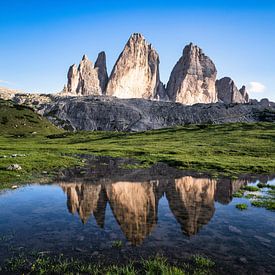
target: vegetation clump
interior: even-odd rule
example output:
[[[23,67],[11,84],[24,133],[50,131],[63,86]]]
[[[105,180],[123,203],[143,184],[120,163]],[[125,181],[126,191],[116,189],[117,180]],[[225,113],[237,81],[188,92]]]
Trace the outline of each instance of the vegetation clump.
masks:
[[[242,187],[243,190],[252,192],[256,192],[260,190],[260,188],[256,186],[251,186],[250,185]]]
[[[267,188],[268,186],[268,184],[264,183],[259,183],[258,182],[257,187],[262,188]]]
[[[127,275],[145,274],[152,275],[156,274],[163,275],[173,275],[196,274],[211,274],[215,265],[213,261],[206,257],[199,255],[192,256],[190,260],[188,260],[179,266],[171,265],[166,258],[159,256],[152,257],[146,260],[138,261],[133,261],[126,265],[102,265],[85,262],[73,258],[67,259],[62,255],[58,257],[43,256],[41,255],[31,258],[22,255],[17,256],[7,261],[5,266],[3,267],[3,271],[10,273],[36,274],[88,274],[101,275],[105,274],[112,275],[116,274]]]
[[[244,190],[240,190],[236,192],[235,192],[232,196],[236,198],[242,198],[244,194]]]
[[[241,204],[236,204],[236,208],[240,210],[247,210],[248,206],[248,205],[244,203],[239,203]]]
[[[123,242],[120,240],[115,240],[114,242],[113,240],[112,247],[117,248],[121,248],[123,246]]]

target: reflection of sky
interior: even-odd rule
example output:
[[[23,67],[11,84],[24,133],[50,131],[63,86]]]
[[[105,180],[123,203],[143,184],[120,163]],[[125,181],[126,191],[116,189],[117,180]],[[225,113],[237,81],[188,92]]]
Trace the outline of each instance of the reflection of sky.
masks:
[[[181,54],[183,46],[191,41],[203,48],[204,52],[214,60],[218,70],[218,77],[231,76],[236,82],[238,86],[252,82],[259,82],[266,86],[265,92],[250,95],[255,98],[268,97],[275,100],[275,73],[274,69],[275,57],[274,53],[275,41],[275,2],[267,0],[259,1],[251,0],[239,1],[235,0],[215,1],[143,1],[87,1],[83,0],[77,1],[64,0],[58,1],[13,0],[1,2],[0,17],[0,31],[1,35],[0,52],[0,86],[6,86],[31,91],[52,92],[61,90],[66,80],[67,70],[70,64],[79,62],[85,52],[94,61],[98,52],[102,50],[106,50],[109,73],[131,32],[141,32],[154,46],[160,55],[160,69],[163,82],[167,81],[172,68]]]

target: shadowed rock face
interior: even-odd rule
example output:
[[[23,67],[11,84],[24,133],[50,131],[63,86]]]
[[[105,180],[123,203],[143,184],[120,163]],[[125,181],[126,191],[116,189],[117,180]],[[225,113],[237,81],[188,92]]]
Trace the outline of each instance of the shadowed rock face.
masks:
[[[172,102],[156,101],[152,101],[141,99],[120,99],[113,97],[100,96],[96,97],[60,97],[55,100],[40,106],[39,113],[47,118],[55,124],[66,129],[78,130],[137,131],[149,130],[188,124],[216,124],[240,122],[255,122],[264,121],[262,113],[266,110],[266,106],[258,103],[248,104],[226,104],[222,103],[208,104],[199,104],[188,106]],[[269,106],[271,113],[274,112],[274,107]]]
[[[86,55],[84,55],[78,67],[75,64],[70,67],[67,75],[68,79],[67,85],[64,89],[62,94],[69,95],[76,95],[80,96],[93,95],[101,95],[104,93],[108,78],[106,66],[106,57],[104,52],[99,53],[95,66],[91,61],[90,61]]]
[[[110,96],[115,96],[121,98],[140,98],[151,99],[155,97],[159,89],[163,88],[160,83],[159,76],[159,57],[157,53],[153,48],[152,45],[147,43],[144,37],[140,34],[133,34],[128,41],[124,49],[120,55],[112,71],[107,87],[106,94]]]
[[[225,77],[221,79],[216,81],[216,90],[218,94],[218,99],[227,104],[234,103],[249,103],[249,98],[244,85],[239,91],[232,79],[228,77]]]
[[[184,48],[182,56],[177,63],[173,69],[170,76],[169,81],[167,85],[167,93],[170,100],[178,102],[185,104],[190,105],[197,103],[208,103],[217,102],[217,96],[215,88],[216,75],[217,73],[215,66],[211,59],[205,55],[200,48],[196,46],[191,43]]]

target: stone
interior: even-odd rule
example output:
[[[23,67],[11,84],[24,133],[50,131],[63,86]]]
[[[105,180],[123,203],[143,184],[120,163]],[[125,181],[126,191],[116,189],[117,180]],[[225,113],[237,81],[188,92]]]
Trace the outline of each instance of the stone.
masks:
[[[152,99],[157,97],[158,90],[159,91],[163,92],[159,77],[159,57],[155,49],[149,44],[141,34],[136,33],[132,34],[119,57],[114,67],[110,76],[106,91],[106,95],[121,98],[137,98]]]
[[[237,227],[231,226],[229,226],[229,231],[234,233],[241,234],[242,233],[241,230],[240,231]]]
[[[248,103],[249,101],[249,97],[244,86],[239,90],[232,79],[228,77],[223,78],[216,81],[216,89],[218,97],[218,99],[227,104],[234,103]]]
[[[22,167],[18,164],[11,164],[11,165],[7,167],[7,170],[11,171],[15,171],[22,170]]]
[[[270,243],[272,242],[268,239],[257,235],[253,236],[262,243]]]
[[[88,59],[87,55],[84,55],[78,67],[74,64],[75,65],[70,66],[67,77],[68,79],[67,84],[63,90],[62,95],[76,95],[80,96],[93,95],[104,95],[105,89],[108,79],[106,64],[106,56],[104,52],[100,52],[98,56],[95,65]]]
[[[14,185],[10,188],[13,189],[17,189],[19,187],[16,185]]]
[[[275,238],[275,232],[269,232],[268,235],[274,238]]]
[[[247,259],[244,257],[240,257],[239,259],[241,263],[246,264],[248,263]]]
[[[173,101],[179,102],[183,104],[191,105],[197,103],[210,103],[217,102],[217,94],[215,88],[215,84],[217,71],[215,66],[212,60],[203,53],[201,49],[197,46],[191,43],[184,48],[183,53],[179,60],[172,70],[167,86],[167,93],[170,100]]]

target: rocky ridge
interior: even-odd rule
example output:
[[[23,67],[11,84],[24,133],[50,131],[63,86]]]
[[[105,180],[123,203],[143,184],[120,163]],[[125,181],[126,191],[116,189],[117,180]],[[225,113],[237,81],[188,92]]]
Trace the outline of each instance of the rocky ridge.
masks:
[[[140,131],[149,130],[188,124],[216,124],[242,122],[275,121],[275,104],[270,102],[270,106],[256,102],[249,104],[239,104],[235,103],[227,104],[222,103],[202,104],[197,104],[189,106],[178,103],[161,101],[154,101],[142,99],[121,99],[114,97],[100,96],[94,97],[59,97],[50,103],[41,105],[38,109],[38,112],[46,117],[56,125],[69,130],[96,130],[119,131]]]

